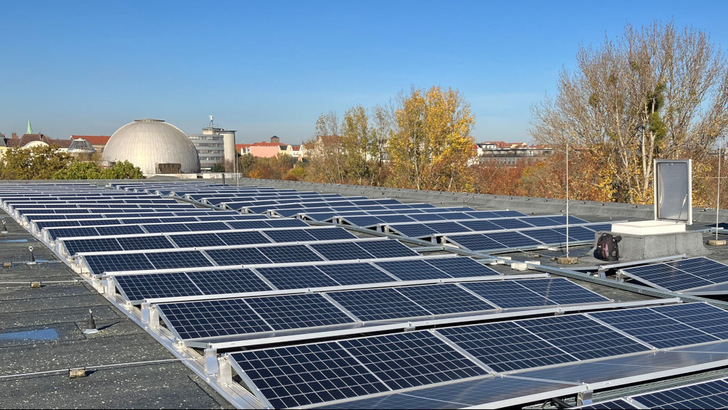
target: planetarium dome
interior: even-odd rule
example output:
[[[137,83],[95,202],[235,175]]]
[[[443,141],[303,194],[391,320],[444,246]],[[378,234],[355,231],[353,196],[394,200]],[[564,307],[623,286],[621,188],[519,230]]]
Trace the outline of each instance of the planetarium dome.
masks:
[[[140,119],[122,126],[110,138],[104,149],[103,160],[109,164],[126,160],[140,168],[144,175],[164,173],[200,173],[200,165],[197,150],[186,134],[177,127],[162,120],[154,119]]]

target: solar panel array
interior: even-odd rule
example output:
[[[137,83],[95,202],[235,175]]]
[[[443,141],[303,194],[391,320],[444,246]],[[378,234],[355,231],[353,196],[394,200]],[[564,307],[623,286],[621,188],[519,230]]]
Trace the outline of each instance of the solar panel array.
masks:
[[[620,269],[620,273],[641,283],[662,289],[675,292],[711,294],[725,294],[728,290],[728,265],[703,257],[698,257],[681,260]]]
[[[523,371],[548,366],[587,362],[598,374],[601,360],[624,355],[651,354],[651,344],[643,340],[639,336],[593,319],[597,314],[576,314],[550,317],[442,328],[387,335],[308,344],[291,347],[280,347],[232,353],[230,357],[251,382],[251,388],[258,392],[275,408],[309,405],[367,395],[373,392],[391,391],[424,386],[498,373]],[[658,326],[669,320],[676,320],[706,332],[711,332],[710,328],[691,318],[697,309],[728,320],[728,312],[703,304],[670,305],[671,314],[653,325]],[[312,372],[320,361],[335,358],[325,366],[326,371]],[[337,375],[349,371],[355,371],[357,375],[343,381]],[[712,332],[713,336],[727,340],[720,332]]]
[[[224,342],[234,371],[240,376],[239,381],[264,404],[272,407],[321,406],[377,407],[375,403],[406,403],[410,407],[482,405],[491,401],[477,383],[498,383],[505,395],[528,394],[539,380],[549,380],[541,391],[548,392],[561,386],[578,388],[581,383],[560,382],[570,377],[545,377],[537,372],[564,371],[578,365],[590,377],[607,368],[631,372],[665,368],[656,352],[686,354],[704,350],[714,357],[699,365],[707,367],[721,359],[720,352],[728,337],[728,312],[705,304],[683,304],[614,310],[609,299],[561,277],[508,278],[470,257],[425,257],[393,239],[360,239],[340,227],[309,227],[305,220],[327,221],[437,241],[487,253],[561,244],[567,239],[564,216],[529,216],[513,211],[476,211],[468,207],[436,208],[429,204],[405,204],[390,198],[379,199],[257,187],[225,187],[204,183],[146,183],[130,182],[103,189],[83,184],[67,185],[0,186],[1,205],[42,234],[47,243],[62,246],[78,265],[97,279],[106,278],[105,292],[136,317],[159,317],[147,329],[166,328],[158,338],[200,349]],[[571,242],[592,242],[596,231],[610,228],[571,218],[568,234]],[[184,202],[177,210],[175,198],[242,212],[201,209]],[[621,368],[613,361],[623,359],[625,364],[636,358],[648,364]],[[458,390],[482,397],[470,403]],[[708,270],[708,262],[696,266]]]
[[[723,378],[664,389],[642,394],[632,395],[625,398],[602,402],[587,406],[580,406],[579,409],[717,409],[728,408],[728,378]]]

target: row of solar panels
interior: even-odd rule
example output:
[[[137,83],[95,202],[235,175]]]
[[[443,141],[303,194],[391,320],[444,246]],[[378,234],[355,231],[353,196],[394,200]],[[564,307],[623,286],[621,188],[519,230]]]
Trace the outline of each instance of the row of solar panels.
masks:
[[[585,410],[610,409],[719,409],[728,407],[728,378],[721,378],[682,386],[667,388],[646,393],[638,394],[614,400],[605,401],[591,405],[576,407]]]
[[[414,394],[418,388],[507,372],[514,372],[572,363],[588,367],[596,376],[606,364],[605,359],[627,355],[644,360],[655,360],[654,349],[671,348],[728,340],[728,312],[705,304],[687,304],[616,311],[598,312],[424,330],[395,334],[237,352],[228,355],[250,390],[265,404],[278,408],[323,404],[348,399],[378,394],[393,394],[408,388]],[[371,407],[365,401],[347,403],[347,407]],[[668,328],[671,336],[668,340],[663,335]],[[449,397],[447,401],[456,401],[457,397]]]
[[[341,327],[350,327],[362,322],[371,323],[386,321],[415,321],[455,315],[471,315],[489,311],[493,313],[505,306],[522,308],[537,306],[606,303],[608,299],[563,279],[534,279],[518,281],[491,281],[363,289],[341,290],[316,293],[308,293],[156,304],[157,309],[167,325],[181,340],[200,339],[210,342],[215,338],[230,336],[252,338],[288,331],[306,329],[307,333]],[[341,265],[321,265],[321,271],[337,269],[333,272],[340,272]],[[274,268],[256,270],[265,278]],[[374,265],[387,270],[386,262]]]
[[[677,261],[657,263],[620,269],[619,274],[640,283],[663,290],[695,295],[719,295],[728,293],[728,265],[703,257],[696,257]]]
[[[137,251],[81,253],[77,255],[77,266],[83,271],[98,276],[107,272],[130,271],[144,271],[164,269],[179,269],[199,267],[254,265],[313,262],[331,260],[355,260],[355,255],[369,255],[366,259],[379,258],[404,257],[417,255],[413,250],[395,241],[375,239],[343,242],[319,242],[299,244],[264,244],[229,246],[196,250],[169,250],[165,249]]]
[[[312,227],[295,229],[281,229],[271,228],[252,230],[232,230],[206,231],[202,233],[189,232],[179,233],[167,233],[136,235],[120,235],[84,238],[57,237],[56,249],[62,256],[72,256],[82,252],[126,251],[160,249],[193,248],[215,247],[241,245],[279,243],[290,243],[339,240],[348,239],[357,239],[354,235],[339,227]]]

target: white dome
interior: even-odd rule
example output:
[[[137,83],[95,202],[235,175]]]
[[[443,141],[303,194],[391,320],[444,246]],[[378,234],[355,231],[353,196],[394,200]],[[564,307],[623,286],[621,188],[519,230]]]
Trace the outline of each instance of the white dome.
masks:
[[[103,160],[110,163],[115,162],[128,161],[140,168],[145,175],[161,173],[158,164],[179,164],[181,173],[200,173],[200,165],[197,150],[186,134],[178,128],[173,125],[157,119],[141,119],[127,124],[118,129],[110,138],[104,149]]]

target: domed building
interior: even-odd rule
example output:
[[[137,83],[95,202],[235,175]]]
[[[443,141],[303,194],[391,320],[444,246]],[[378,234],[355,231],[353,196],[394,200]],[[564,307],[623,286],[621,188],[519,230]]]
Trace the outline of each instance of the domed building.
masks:
[[[117,162],[128,161],[140,168],[145,175],[156,174],[185,173],[200,173],[200,164],[197,150],[186,134],[177,127],[162,120],[154,119],[140,119],[122,126],[109,139],[103,153],[103,160],[110,165]]]

